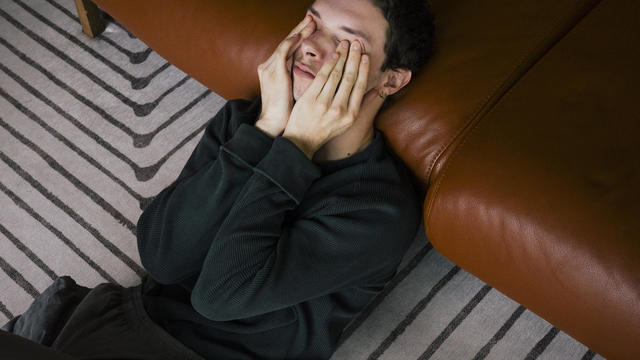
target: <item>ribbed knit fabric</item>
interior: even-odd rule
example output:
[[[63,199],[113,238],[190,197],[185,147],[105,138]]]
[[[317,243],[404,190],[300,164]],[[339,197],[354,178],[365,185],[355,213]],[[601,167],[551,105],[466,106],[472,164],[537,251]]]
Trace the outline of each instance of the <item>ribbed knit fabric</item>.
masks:
[[[210,122],[202,138],[176,181],[159,193],[141,215],[136,227],[141,262],[149,274],[143,285],[145,307],[151,318],[189,348],[210,359],[328,359],[333,352],[342,330],[393,277],[417,230],[420,220],[420,203],[405,166],[385,144],[382,134],[376,129],[372,143],[362,151],[339,161],[311,162],[294,143],[283,137],[272,138],[253,126],[262,108],[259,96],[254,101],[230,100]]]

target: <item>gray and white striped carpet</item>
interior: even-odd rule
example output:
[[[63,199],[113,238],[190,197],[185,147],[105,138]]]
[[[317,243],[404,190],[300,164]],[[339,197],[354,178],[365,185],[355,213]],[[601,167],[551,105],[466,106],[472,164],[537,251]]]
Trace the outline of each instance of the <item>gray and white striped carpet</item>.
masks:
[[[198,141],[207,122],[227,101],[165,61],[115,22],[111,22],[103,35],[93,41],[82,34],[72,0],[0,0],[0,269],[0,325],[24,311],[29,305],[57,276],[70,275],[81,285],[92,287],[103,282],[112,282],[127,286],[138,284],[144,272],[136,249],[135,224],[146,202],[176,178]],[[397,276],[363,313],[348,326],[332,359],[603,359],[583,345],[450,262],[432,248],[420,231]]]

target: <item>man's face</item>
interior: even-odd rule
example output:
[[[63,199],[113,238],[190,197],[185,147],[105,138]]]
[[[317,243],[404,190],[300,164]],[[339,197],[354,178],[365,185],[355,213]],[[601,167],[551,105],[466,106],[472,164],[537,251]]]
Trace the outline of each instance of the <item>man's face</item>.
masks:
[[[300,47],[294,53],[292,65],[293,91],[294,100],[298,100],[309,86],[322,66],[336,49],[341,40],[359,40],[363,47],[363,53],[367,53],[370,58],[370,69],[367,90],[375,87],[380,75],[379,70],[385,58],[384,49],[388,24],[381,11],[368,0],[316,0],[306,13],[312,16],[316,26],[315,32],[301,43]],[[313,75],[305,75],[296,70],[297,65]]]

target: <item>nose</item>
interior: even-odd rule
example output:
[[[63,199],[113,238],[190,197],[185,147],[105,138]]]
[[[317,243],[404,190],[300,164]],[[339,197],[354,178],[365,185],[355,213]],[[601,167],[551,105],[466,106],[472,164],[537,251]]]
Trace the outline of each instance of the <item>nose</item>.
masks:
[[[307,38],[303,40],[300,46],[301,56],[303,58],[309,58],[309,60],[324,62],[327,56],[332,50],[332,43],[330,39],[317,31],[311,35]]]

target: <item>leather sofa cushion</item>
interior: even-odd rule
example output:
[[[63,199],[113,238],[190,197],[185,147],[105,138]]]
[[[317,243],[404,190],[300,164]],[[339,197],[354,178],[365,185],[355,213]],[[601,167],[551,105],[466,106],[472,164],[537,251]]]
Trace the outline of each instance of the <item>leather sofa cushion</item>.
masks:
[[[539,60],[472,127],[444,165],[438,178],[431,188],[425,210],[427,233],[435,247],[445,256],[608,358],[629,360],[640,353],[640,137],[640,115],[637,86],[640,81],[640,48],[636,45],[640,39],[640,5],[634,0],[601,2],[541,56]]]

